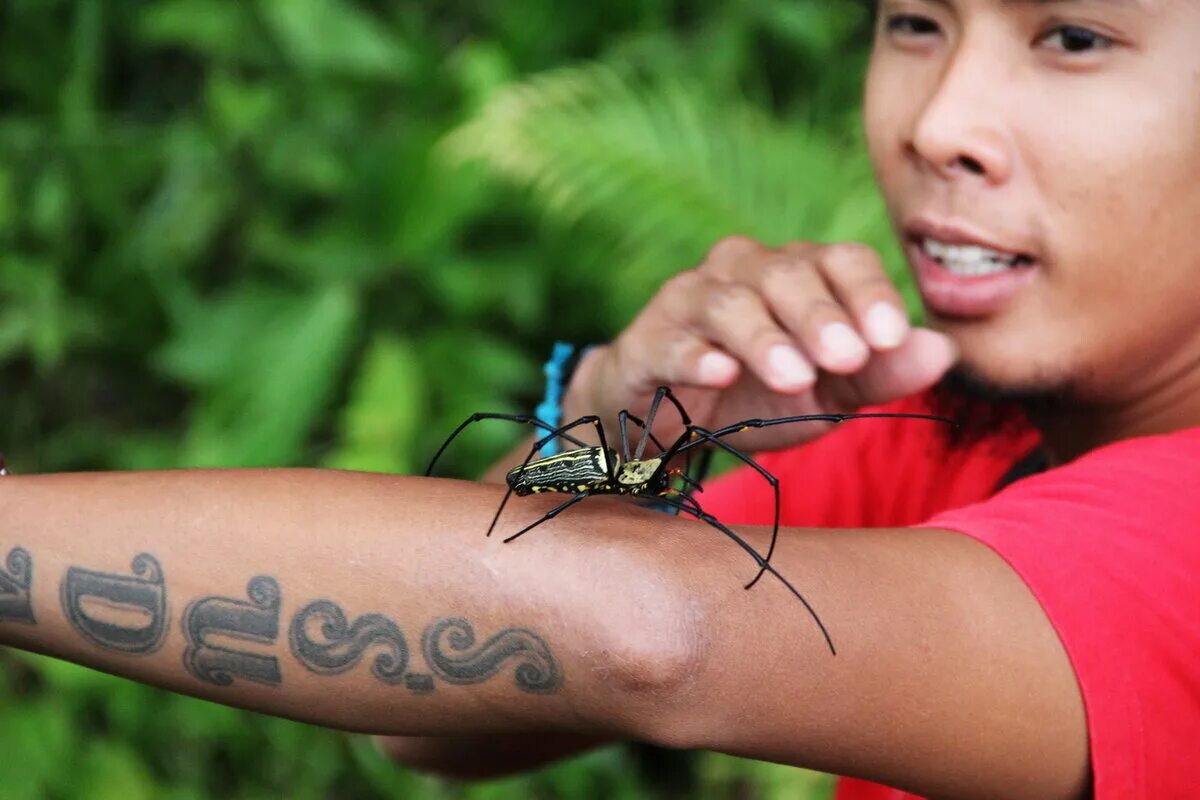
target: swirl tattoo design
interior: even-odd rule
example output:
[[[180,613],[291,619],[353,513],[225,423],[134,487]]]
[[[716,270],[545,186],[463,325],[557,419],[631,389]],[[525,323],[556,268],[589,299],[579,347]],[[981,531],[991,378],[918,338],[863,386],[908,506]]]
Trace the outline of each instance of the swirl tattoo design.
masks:
[[[539,636],[525,629],[509,628],[499,632],[477,647],[474,629],[466,619],[448,618],[432,623],[423,636],[423,652],[428,665],[439,678],[453,684],[476,684],[494,676],[510,660],[519,660],[515,673],[515,685],[523,691],[538,694],[552,693],[561,686],[562,678],[561,672],[547,645]]]
[[[31,554],[22,547],[14,547],[7,555],[6,570],[0,570],[0,622],[17,622],[36,624],[31,602],[31,594],[33,563]]]
[[[368,647],[379,646],[387,649],[374,657],[370,672],[380,681],[390,684],[404,683],[409,654],[405,638],[397,625],[386,616],[376,613],[361,615],[350,625],[341,607],[329,600],[318,600],[307,604],[293,619],[288,633],[292,652],[302,665],[317,674],[330,675],[342,673],[360,663]],[[319,622],[319,641],[309,634],[313,631],[312,622]]]

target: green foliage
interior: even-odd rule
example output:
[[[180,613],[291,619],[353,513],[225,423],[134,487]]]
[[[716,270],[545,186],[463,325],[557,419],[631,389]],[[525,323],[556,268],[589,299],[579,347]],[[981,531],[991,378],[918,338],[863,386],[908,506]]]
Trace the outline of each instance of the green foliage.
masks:
[[[527,188],[549,221],[584,227],[576,259],[567,269],[604,273],[609,278],[596,287],[607,298],[607,311],[616,319],[641,306],[681,264],[697,263],[716,238],[736,234],[778,245],[797,239],[870,242],[900,263],[863,152],[846,147],[850,132],[784,122],[737,98],[718,98],[695,79],[660,74],[640,80],[602,63],[556,69],[498,91],[475,118],[450,135],[445,146],[452,159],[483,159],[494,173]]]
[[[856,135],[857,90],[865,55],[866,4],[841,0],[622,0],[566,7],[553,0],[435,6],[409,0],[160,0],[8,0],[0,11],[0,439],[16,471],[271,465],[311,465],[416,473],[445,433],[471,412],[529,410],[541,391],[540,363],[554,338],[597,342],[612,336],[667,275],[692,265],[719,236],[869,240],[897,259]],[[539,774],[477,787],[456,787],[394,770],[368,742],[166,694],[51,660],[0,654],[0,781],[7,797],[253,798],[264,797],[643,797],[654,792],[623,750],[609,749]],[[697,793],[706,797],[820,797],[825,789],[805,773],[706,754],[696,762]],[[498,424],[465,435],[445,463],[457,475],[476,474],[523,433]]]

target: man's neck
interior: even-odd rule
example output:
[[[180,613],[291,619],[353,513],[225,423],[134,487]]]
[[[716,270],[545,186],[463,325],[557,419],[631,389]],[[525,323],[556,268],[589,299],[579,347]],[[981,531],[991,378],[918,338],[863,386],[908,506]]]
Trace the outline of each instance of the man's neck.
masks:
[[[1200,369],[1186,374],[1185,378],[1165,381],[1121,403],[1103,403],[1069,400],[1057,409],[1030,408],[1025,410],[1029,419],[1042,433],[1051,467],[1068,463],[1093,450],[1122,440],[1144,436],[1161,435],[1200,426]]]

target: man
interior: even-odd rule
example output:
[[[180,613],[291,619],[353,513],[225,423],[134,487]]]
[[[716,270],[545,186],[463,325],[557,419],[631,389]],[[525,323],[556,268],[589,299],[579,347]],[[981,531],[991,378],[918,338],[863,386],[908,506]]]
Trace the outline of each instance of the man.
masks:
[[[874,255],[856,246],[793,245],[777,251],[737,239],[721,243],[702,266],[673,279],[614,343],[585,359],[569,390],[567,414],[641,409],[655,385],[672,384],[701,424],[820,411],[954,407],[951,396],[926,393],[954,366],[959,381],[1027,404],[1035,427],[1001,412],[996,430],[971,431],[957,443],[904,423],[850,423],[802,448],[763,458],[784,485],[786,523],[771,562],[812,603],[837,646],[832,656],[813,620],[774,575],[743,592],[754,562],[707,526],[601,500],[585,502],[510,547],[481,536],[500,496],[493,486],[304,471],[5,477],[0,483],[7,567],[0,575],[0,640],[214,699],[351,730],[452,738],[391,740],[399,759],[480,774],[491,751],[514,769],[611,737],[712,749],[854,775],[934,797],[1183,797],[1195,782],[1190,751],[1198,737],[1200,517],[1200,348],[1200,244],[1189,230],[1200,213],[1200,5],[1177,0],[884,0],[866,95],[866,126],[877,173],[929,309],[933,329],[911,331]],[[739,472],[700,496],[707,509],[730,521],[770,522],[753,476]],[[821,433],[797,424],[736,440],[746,449],[787,449]],[[556,504],[554,497],[514,501],[501,523],[517,530]],[[1012,484],[1011,470],[1037,448],[1050,469]],[[882,788],[846,783],[845,797],[897,796]],[[768,530],[740,529],[764,553]]]

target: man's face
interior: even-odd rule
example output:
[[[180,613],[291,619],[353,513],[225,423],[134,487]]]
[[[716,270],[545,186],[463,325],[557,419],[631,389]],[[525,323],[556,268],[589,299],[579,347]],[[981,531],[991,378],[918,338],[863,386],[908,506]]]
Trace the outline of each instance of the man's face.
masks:
[[[1137,402],[1200,375],[1200,1],[1186,0],[882,0],[866,98],[866,128],[877,175],[918,279],[932,325],[957,339],[967,371],[990,384],[1016,393],[1064,390],[1079,398],[1120,404]]]

